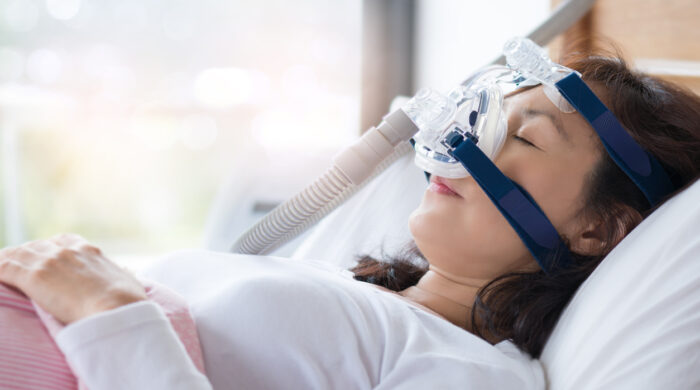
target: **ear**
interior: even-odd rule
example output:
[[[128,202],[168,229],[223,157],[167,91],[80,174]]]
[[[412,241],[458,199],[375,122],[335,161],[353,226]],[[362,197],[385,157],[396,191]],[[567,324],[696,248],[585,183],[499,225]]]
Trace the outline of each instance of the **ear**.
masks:
[[[596,256],[604,254],[608,248],[609,234],[609,228],[605,222],[601,219],[597,219],[594,221],[586,222],[582,228],[576,233],[574,237],[569,237],[570,250],[575,253],[588,256]]]
[[[643,219],[640,213],[631,207],[626,205],[610,206],[606,211],[610,213],[603,217],[587,218],[583,225],[573,237],[569,237],[570,249],[574,252],[582,255],[593,256],[598,256],[605,255],[613,248]]]

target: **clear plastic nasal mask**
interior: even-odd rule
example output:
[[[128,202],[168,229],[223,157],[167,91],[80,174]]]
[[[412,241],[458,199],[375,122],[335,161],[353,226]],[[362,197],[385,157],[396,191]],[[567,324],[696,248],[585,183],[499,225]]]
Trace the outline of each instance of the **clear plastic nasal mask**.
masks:
[[[490,159],[494,159],[501,149],[507,136],[507,119],[503,108],[504,96],[520,87],[542,84],[546,95],[562,112],[574,112],[575,110],[555,87],[555,83],[574,71],[553,62],[548,58],[544,50],[529,40],[522,38],[515,38],[508,41],[504,47],[504,52],[509,66],[498,65],[486,67],[449,92],[446,96],[432,89],[422,89],[402,108],[420,129],[414,137],[415,163],[425,171],[447,178],[460,178],[470,175],[461,163],[449,154],[450,147],[450,137],[470,138]]]

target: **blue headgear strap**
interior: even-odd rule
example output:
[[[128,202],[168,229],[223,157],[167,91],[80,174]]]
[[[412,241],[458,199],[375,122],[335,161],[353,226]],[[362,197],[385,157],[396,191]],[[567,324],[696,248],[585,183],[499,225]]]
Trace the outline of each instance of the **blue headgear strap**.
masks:
[[[566,268],[570,260],[570,253],[554,227],[543,212],[529,194],[521,187],[504,175],[493,163],[476,145],[470,138],[464,139],[460,136],[452,138],[452,145],[457,147],[449,153],[464,166],[508,221],[544,271],[548,274],[556,264],[552,263],[558,259],[556,268]]]
[[[655,205],[664,197],[673,191],[674,187],[669,177],[661,165],[652,155],[647,153],[628,133],[609,109],[605,106],[576,73],[572,73],[555,84],[558,90],[566,99],[591,125],[597,133],[609,155],[615,162],[630,178],[644,194],[651,206]]]

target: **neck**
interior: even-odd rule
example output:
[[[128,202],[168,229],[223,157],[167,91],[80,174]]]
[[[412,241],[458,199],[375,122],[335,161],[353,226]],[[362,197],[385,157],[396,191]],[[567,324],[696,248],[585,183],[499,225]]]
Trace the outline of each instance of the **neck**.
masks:
[[[457,326],[471,332],[471,310],[479,288],[483,285],[482,281],[465,278],[456,278],[450,277],[435,267],[431,266],[417,284],[399,292],[399,294],[429,308]]]

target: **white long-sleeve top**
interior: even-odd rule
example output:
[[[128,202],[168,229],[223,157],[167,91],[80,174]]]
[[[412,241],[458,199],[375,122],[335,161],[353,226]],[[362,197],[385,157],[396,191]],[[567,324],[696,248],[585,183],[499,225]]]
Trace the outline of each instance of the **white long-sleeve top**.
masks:
[[[159,308],[150,302],[137,303],[87,318],[70,325],[59,334],[57,342],[73,368],[92,390],[117,389],[350,389],[448,389],[452,388],[497,389],[544,389],[542,366],[507,341],[495,346],[396,295],[352,279],[352,273],[320,263],[277,258],[239,255],[201,251],[188,251],[175,254],[148,271],[147,275],[181,293],[191,304],[203,350],[208,381],[196,370]]]

